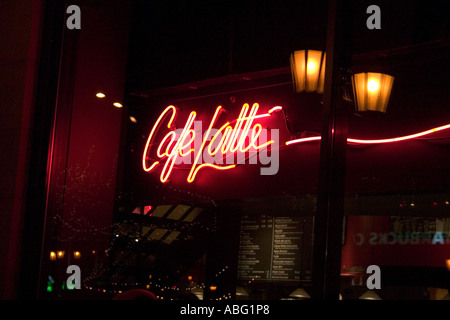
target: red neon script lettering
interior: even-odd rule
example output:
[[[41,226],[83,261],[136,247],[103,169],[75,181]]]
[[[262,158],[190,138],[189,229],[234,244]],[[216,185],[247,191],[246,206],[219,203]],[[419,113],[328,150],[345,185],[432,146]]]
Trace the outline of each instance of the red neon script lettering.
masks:
[[[381,144],[393,143],[405,141],[415,139],[426,136],[441,131],[450,130],[450,123],[439,127],[437,127],[424,131],[409,135],[392,138],[378,139],[362,139],[348,138],[347,141],[348,144],[360,144],[364,145]],[[310,137],[291,140],[284,144],[289,145],[308,142],[315,141],[320,141],[322,137],[318,136],[314,136]]]
[[[252,148],[257,151],[268,146],[274,142],[273,140],[261,142],[258,142],[263,128],[260,123],[254,123],[255,118],[261,118],[270,116],[271,109],[269,113],[257,115],[259,105],[256,103],[250,108],[248,104],[244,104],[238,117],[235,121],[225,123],[212,135],[211,140],[207,146],[207,139],[212,133],[213,128],[217,121],[220,114],[224,109],[220,106],[217,107],[208,127],[201,140],[201,144],[199,149],[192,148],[193,143],[195,147],[196,132],[193,127],[196,116],[196,112],[192,110],[181,132],[177,134],[174,129],[174,123],[177,113],[177,109],[172,105],[167,107],[160,115],[154,125],[147,139],[142,158],[142,166],[145,172],[151,172],[165,160],[160,177],[161,182],[166,182],[169,178],[178,161],[183,157],[194,155],[194,160],[191,166],[187,179],[188,182],[193,182],[200,169],[209,167],[220,170],[227,170],[235,167],[235,164],[223,165],[202,161],[202,156],[206,150],[208,156],[213,157],[218,154],[224,157],[230,153],[247,152]],[[158,160],[153,161],[150,165],[148,164],[150,150],[155,145],[154,141],[157,133],[163,126],[167,118],[167,126],[169,131],[161,140],[156,149],[156,156]],[[248,144],[246,137],[250,137]],[[277,105],[277,109],[282,108]]]

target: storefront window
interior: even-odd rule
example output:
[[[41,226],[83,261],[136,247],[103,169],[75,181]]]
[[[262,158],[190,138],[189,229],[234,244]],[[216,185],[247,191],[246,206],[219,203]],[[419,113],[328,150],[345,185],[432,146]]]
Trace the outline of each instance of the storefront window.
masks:
[[[235,2],[213,5],[155,3],[147,1],[89,2],[80,6],[81,28],[55,27],[52,23],[70,18],[65,6],[49,2],[41,8],[46,23],[42,35],[42,62],[33,133],[39,132],[44,138],[34,140],[29,163],[30,171],[42,179],[30,177],[28,197],[36,201],[26,210],[24,233],[33,233],[25,248],[35,248],[22,260],[34,262],[38,299],[295,300],[330,298],[345,300],[373,299],[392,300],[438,300],[448,297],[450,254],[450,98],[446,80],[450,70],[449,27],[445,4],[435,11],[425,2],[383,1],[378,6],[364,1],[350,7],[344,2],[329,1],[266,3],[257,6]]]

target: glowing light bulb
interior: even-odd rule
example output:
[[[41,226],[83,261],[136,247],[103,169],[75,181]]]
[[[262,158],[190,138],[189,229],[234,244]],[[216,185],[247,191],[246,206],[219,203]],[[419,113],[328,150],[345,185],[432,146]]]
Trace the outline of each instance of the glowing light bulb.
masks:
[[[310,74],[315,72],[317,68],[317,64],[315,60],[313,59],[309,59],[307,65],[307,72]]]
[[[114,106],[118,108],[122,108],[123,106],[121,103],[117,102],[113,103]]]
[[[101,98],[105,98],[106,96],[104,93],[100,92],[99,91],[96,95],[96,97]]]
[[[370,79],[368,82],[367,86],[368,90],[370,93],[374,93],[378,91],[379,89],[379,83],[378,81],[374,79]]]

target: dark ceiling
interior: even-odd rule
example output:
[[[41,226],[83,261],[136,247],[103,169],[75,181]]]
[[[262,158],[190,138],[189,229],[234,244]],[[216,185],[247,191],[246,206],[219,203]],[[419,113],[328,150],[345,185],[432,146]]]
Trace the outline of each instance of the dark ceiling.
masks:
[[[274,1],[265,0],[255,1],[242,0],[192,1],[160,1],[134,0],[133,5],[129,49],[128,72],[128,91],[138,91],[164,87],[232,74],[289,66],[290,52],[306,48],[323,48],[326,40],[327,14],[328,0],[296,0]],[[392,1],[386,0],[348,1],[348,11],[344,12],[353,23],[353,53],[360,53],[407,46],[450,37],[450,4],[446,2],[418,0],[413,1],[401,0]],[[366,12],[367,6],[377,4],[381,10],[381,30],[367,30],[366,21],[369,16]]]

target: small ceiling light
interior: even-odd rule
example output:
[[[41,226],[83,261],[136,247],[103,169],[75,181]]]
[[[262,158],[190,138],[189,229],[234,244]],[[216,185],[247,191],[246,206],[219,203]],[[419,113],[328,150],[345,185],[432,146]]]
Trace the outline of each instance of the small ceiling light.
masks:
[[[367,290],[364,294],[359,297],[359,299],[364,300],[381,300],[380,296],[374,291],[372,290]]]
[[[136,123],[137,123],[137,121],[135,117],[131,116],[129,118],[131,122]]]
[[[96,97],[101,98],[105,98],[106,96],[104,93],[100,92],[99,91],[96,95]]]
[[[394,77],[386,74],[378,73],[357,73],[352,76],[352,81],[356,111],[376,111],[385,113],[386,112],[389,99],[393,84]]]
[[[118,108],[122,108],[124,106],[122,104],[118,102],[114,102],[113,105]]]
[[[236,296],[249,296],[248,292],[241,286],[237,286],[236,289]]]
[[[323,51],[309,50],[300,50],[291,54],[291,70],[296,92],[313,92],[324,93],[325,64],[326,60],[326,55]]]
[[[309,294],[302,288],[298,288],[292,292],[289,296],[290,297],[300,299],[307,299],[311,298]]]
[[[203,300],[203,289],[199,288],[195,288],[191,290],[191,293],[195,295],[199,300]]]
[[[73,253],[74,259],[80,259],[81,257],[81,253],[78,251],[76,251]]]

